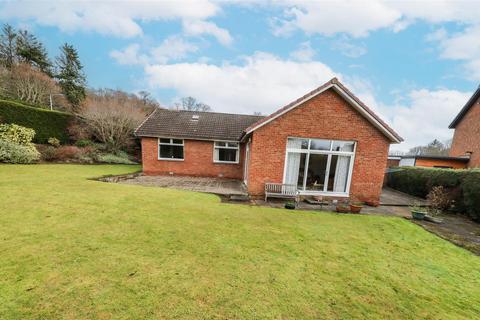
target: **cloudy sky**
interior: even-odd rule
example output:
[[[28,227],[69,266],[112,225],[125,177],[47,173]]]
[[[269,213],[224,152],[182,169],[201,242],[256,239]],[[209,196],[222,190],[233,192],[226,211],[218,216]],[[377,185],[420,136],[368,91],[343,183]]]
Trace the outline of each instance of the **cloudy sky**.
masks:
[[[192,96],[212,106],[215,111],[251,114],[256,111],[268,114],[336,76],[369,106],[375,110],[405,138],[406,142],[391,149],[406,150],[412,146],[426,143],[435,138],[447,140],[453,133],[446,127],[477,87],[480,77],[480,2],[442,1],[417,2],[411,1],[261,1],[227,1],[199,0],[195,1],[120,2],[0,1],[0,21],[32,31],[45,43],[51,55],[56,55],[61,44],[68,41],[78,48],[91,87],[109,87],[132,91],[149,90],[166,108],[181,96]]]

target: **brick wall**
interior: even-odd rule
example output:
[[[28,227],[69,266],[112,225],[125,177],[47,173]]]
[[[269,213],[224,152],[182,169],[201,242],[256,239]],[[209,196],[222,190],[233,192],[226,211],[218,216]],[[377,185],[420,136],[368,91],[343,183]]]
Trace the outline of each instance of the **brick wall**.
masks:
[[[240,151],[240,164],[219,164],[213,162],[213,141],[184,140],[184,161],[178,161],[158,160],[158,138],[141,138],[142,152],[143,172],[148,175],[167,175],[171,172],[177,175],[221,177],[237,179],[242,179],[243,173],[243,147]]]
[[[253,195],[261,195],[264,190],[264,182],[282,182],[283,178],[287,137],[291,136],[298,137],[340,140],[355,140],[357,144],[350,194],[353,198],[374,203],[378,203],[387,162],[388,151],[390,142],[380,131],[373,126],[334,91],[330,89],[255,131],[252,136],[248,191]]]
[[[449,167],[455,169],[463,169],[467,167],[467,163],[456,160],[450,159],[451,160],[445,159],[421,159],[417,158],[415,164],[415,166],[428,167]]]
[[[472,152],[468,167],[480,167],[480,101],[477,101],[470,109],[460,122],[456,126],[450,152],[450,156],[464,156],[467,151]]]

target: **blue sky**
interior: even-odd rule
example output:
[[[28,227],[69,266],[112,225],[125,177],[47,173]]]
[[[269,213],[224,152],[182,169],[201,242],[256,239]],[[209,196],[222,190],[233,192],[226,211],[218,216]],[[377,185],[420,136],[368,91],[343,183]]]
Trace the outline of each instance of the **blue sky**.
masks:
[[[190,95],[212,106],[215,111],[246,113],[257,111],[268,114],[336,76],[398,131],[407,141],[391,149],[404,150],[415,145],[426,143],[434,138],[447,140],[453,133],[446,127],[479,84],[480,76],[480,5],[476,3],[444,1],[427,2],[337,1],[270,1],[254,2],[197,0],[181,2],[168,1],[156,2],[36,2],[12,1],[0,2],[0,20],[33,32],[44,42],[52,56],[58,54],[58,46],[67,41],[78,49],[91,87],[119,88],[128,91],[148,90],[167,108],[180,97]]]

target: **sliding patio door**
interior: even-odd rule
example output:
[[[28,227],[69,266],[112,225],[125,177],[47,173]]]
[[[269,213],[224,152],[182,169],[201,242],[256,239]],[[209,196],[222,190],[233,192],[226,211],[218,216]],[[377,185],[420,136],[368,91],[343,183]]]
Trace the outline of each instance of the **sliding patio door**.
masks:
[[[348,194],[350,181],[353,167],[353,161],[355,150],[355,142],[351,141],[343,141],[312,139],[289,138],[287,144],[287,151],[285,167],[284,183],[297,185],[298,190],[302,193],[307,194],[321,194],[344,195]]]

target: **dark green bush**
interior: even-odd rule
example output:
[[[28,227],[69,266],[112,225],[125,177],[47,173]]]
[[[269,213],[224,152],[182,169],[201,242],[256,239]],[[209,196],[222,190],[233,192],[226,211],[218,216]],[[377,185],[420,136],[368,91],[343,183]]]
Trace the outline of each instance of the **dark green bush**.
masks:
[[[75,145],[78,147],[85,147],[94,145],[94,142],[90,140],[86,139],[81,139],[77,141],[76,140]]]
[[[389,173],[388,181],[388,185],[397,190],[419,197],[425,198],[432,188],[436,186],[442,186],[450,192],[455,204],[453,209],[458,212],[465,214],[476,220],[480,220],[480,170],[464,170],[442,169],[411,167],[401,167],[396,171]]]
[[[20,103],[4,100],[0,100],[0,122],[7,123],[14,123],[29,128],[33,128],[36,133],[33,141],[36,143],[47,143],[48,139],[53,137],[58,139],[63,144],[69,143],[69,138],[67,130],[70,121],[74,119],[73,115],[61,112],[48,110],[27,106]]]

